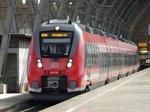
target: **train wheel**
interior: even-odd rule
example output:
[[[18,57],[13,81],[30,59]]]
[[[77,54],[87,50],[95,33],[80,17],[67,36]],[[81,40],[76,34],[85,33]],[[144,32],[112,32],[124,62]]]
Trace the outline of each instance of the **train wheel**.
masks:
[[[86,87],[86,91],[89,92],[91,89],[91,85],[89,85]]]
[[[109,83],[109,79],[107,78],[105,82],[105,85]]]
[[[88,92],[91,91],[91,83],[87,85],[84,91],[84,92]]]
[[[127,72],[126,75],[127,76],[130,74]]]
[[[119,74],[117,79],[119,80],[121,78],[121,74],[120,76]]]

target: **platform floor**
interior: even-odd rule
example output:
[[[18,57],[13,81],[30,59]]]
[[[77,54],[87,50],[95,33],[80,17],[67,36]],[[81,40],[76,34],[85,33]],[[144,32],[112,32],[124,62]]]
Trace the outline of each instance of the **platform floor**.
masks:
[[[21,95],[20,93],[7,93],[5,94],[0,94],[0,101],[3,99],[9,98]]]
[[[144,70],[121,79],[111,83],[107,85],[97,89],[84,94],[78,96],[63,102],[54,106],[45,109],[40,112],[150,112],[150,68]]]
[[[2,112],[8,110],[12,108],[14,108],[14,106],[15,106],[21,102],[22,102],[32,99],[32,96],[28,93],[15,93],[17,94],[13,93],[11,94],[0,94],[0,112]]]

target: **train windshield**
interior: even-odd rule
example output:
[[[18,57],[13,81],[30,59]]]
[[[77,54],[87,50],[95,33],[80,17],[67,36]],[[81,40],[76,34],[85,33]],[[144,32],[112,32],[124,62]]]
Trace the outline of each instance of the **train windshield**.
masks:
[[[53,33],[41,33],[41,56],[47,58],[62,58],[67,57],[69,56],[72,43],[72,37],[73,39],[72,35],[74,35],[70,32],[64,32],[58,33],[60,32],[55,33],[51,32]]]

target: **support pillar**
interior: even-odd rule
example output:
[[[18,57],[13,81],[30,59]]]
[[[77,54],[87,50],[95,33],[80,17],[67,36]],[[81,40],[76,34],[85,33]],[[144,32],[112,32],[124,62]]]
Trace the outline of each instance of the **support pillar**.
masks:
[[[7,50],[9,46],[10,36],[11,29],[14,15],[15,11],[15,4],[16,0],[7,0],[8,6],[6,17],[4,25],[5,29],[3,33],[1,44],[0,49],[0,76],[4,75],[3,74],[3,70],[7,57]]]

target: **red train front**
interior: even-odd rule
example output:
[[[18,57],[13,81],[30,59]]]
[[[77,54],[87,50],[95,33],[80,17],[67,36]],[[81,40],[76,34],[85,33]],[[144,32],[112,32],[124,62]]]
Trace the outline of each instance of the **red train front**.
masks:
[[[84,43],[80,28],[75,24],[73,25],[67,24],[55,24],[55,20],[51,22],[53,23],[46,23],[39,28],[34,32],[33,37],[31,42],[29,58],[28,67],[28,76],[29,90],[32,92],[49,92],[53,93],[53,92],[57,93],[58,92],[68,92],[81,91],[85,89],[85,85],[83,81],[82,80],[84,76]]]

